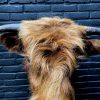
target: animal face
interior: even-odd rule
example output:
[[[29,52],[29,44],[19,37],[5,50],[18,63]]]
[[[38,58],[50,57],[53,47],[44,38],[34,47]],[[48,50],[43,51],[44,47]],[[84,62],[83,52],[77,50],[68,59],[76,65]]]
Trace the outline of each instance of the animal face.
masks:
[[[53,67],[54,66],[61,66],[58,64],[66,65],[65,61],[69,67],[69,69],[73,70],[73,67],[75,67],[75,63],[76,63],[75,59],[77,55],[75,53],[75,48],[80,48],[78,49],[83,50],[83,48],[84,44],[82,38],[82,33],[86,32],[85,31],[85,27],[82,27],[74,23],[72,20],[68,19],[62,19],[58,18],[54,17],[56,18],[43,18],[38,20],[32,21],[23,21],[20,28],[19,32],[17,34],[17,31],[13,32],[15,31],[6,32],[1,38],[1,40],[5,45],[6,47],[12,51],[14,51],[19,52],[24,54],[24,56],[27,56],[31,62],[32,63],[30,64],[35,63],[39,65],[42,65],[37,63],[45,63],[45,62],[49,64]],[[44,60],[45,58],[44,62],[41,62],[43,57]],[[55,65],[52,65],[50,64],[54,64]],[[35,60],[36,58],[36,62]]]
[[[53,18],[42,18],[42,19],[34,21],[24,21],[22,24],[21,30],[19,34],[19,36],[24,46],[24,50],[26,57],[27,55],[31,62],[31,63],[35,63],[39,65],[42,65],[37,63],[48,63],[50,65],[47,67],[52,66],[61,66],[58,64],[66,65],[65,61],[66,63],[67,61],[67,65],[71,67],[74,66],[75,66],[75,59],[76,55],[73,53],[75,53],[74,49],[77,47],[79,47],[81,51],[83,48],[84,44],[81,38],[82,34],[83,31],[84,33],[84,28],[77,25],[72,21],[67,19]],[[41,66],[43,67],[45,65]],[[36,58],[36,62],[35,60]],[[43,62],[42,61],[43,58]],[[72,68],[71,69],[72,71]]]
[[[72,20],[68,19],[63,19],[56,17],[52,18],[42,18],[38,20],[30,21],[22,21],[20,25],[20,27],[18,24],[9,26],[7,25],[1,26],[0,29],[3,34],[0,36],[0,40],[5,46],[7,48],[11,51],[16,52],[23,55],[28,58],[27,62],[28,68],[29,82],[30,80],[31,89],[33,94],[31,98],[33,98],[30,100],[74,100],[74,92],[72,86],[71,88],[70,79],[71,75],[76,66],[77,61],[75,60],[81,55],[86,55],[86,53],[90,55],[100,53],[99,47],[100,49],[100,41],[98,40],[87,40],[86,35],[92,33],[93,35],[94,31],[97,35],[100,31],[98,28],[97,28],[82,26],[75,23]],[[87,51],[89,50],[90,52]]]

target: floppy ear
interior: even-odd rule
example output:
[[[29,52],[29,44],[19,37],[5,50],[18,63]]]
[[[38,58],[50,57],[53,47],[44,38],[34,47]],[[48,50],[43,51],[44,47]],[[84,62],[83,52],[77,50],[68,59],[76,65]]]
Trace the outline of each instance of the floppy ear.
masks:
[[[0,34],[1,32],[0,37],[0,43],[1,43],[9,50],[13,52],[16,52],[22,54],[23,52],[23,46],[21,41],[18,35],[20,26],[18,25],[20,24],[10,24],[6,25],[0,26]]]
[[[85,49],[84,49],[86,53],[86,55],[91,56],[91,55],[100,54],[100,40],[94,39],[90,39],[88,40],[84,40],[85,45]]]
[[[85,53],[88,57],[89,56],[97,54],[100,54],[100,40],[98,39],[88,39],[87,36],[96,35],[100,35],[100,28],[94,27],[90,27],[86,26],[85,32],[86,32],[84,36],[83,35],[84,40],[83,38],[85,46],[84,48],[85,52]]]

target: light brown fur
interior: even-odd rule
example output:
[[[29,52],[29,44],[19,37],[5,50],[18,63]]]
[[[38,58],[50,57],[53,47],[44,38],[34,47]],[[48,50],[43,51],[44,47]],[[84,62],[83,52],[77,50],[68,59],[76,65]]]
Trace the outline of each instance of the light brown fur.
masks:
[[[73,49],[76,47],[78,47],[83,50],[83,46],[84,46],[82,39],[81,40],[82,33],[86,33],[84,31],[85,27],[82,27],[77,25],[72,21],[68,19],[52,18],[42,18],[42,19],[34,21],[26,21],[22,22],[22,25],[21,30],[19,36],[23,42],[23,44],[25,48],[25,50],[24,50],[27,57],[29,58],[30,62],[29,62],[31,67],[30,67],[28,71],[29,75],[29,78],[33,95],[32,94],[31,100],[74,100],[74,91],[71,85],[70,81],[70,77],[73,71],[76,67],[76,56]],[[46,52],[47,54],[47,55],[45,54]]]
[[[76,68],[77,62],[76,64],[76,59],[79,54],[83,54],[83,53],[86,49],[86,53],[88,51],[87,47],[91,47],[89,49],[93,48],[92,53],[95,51],[96,52],[98,51],[100,54],[100,50],[97,50],[100,48],[99,43],[100,45],[100,41],[98,41],[94,42],[94,40],[86,41],[88,40],[83,41],[83,39],[86,34],[86,27],[84,26],[79,25],[75,24],[72,20],[68,19],[62,19],[58,17],[53,17],[55,18],[42,18],[38,20],[32,21],[24,21],[21,23],[21,27],[19,33],[17,37],[11,33],[7,35],[4,35],[6,34],[0,36],[0,42],[2,42],[6,47],[12,51],[16,51],[25,54],[23,55],[27,58],[25,66],[27,66],[27,70],[30,83],[30,85],[32,93],[30,100],[75,100],[74,91],[71,85],[70,80],[72,73]],[[6,41],[12,41],[10,40],[14,41],[15,45],[9,46],[11,44],[7,44],[8,42]],[[18,43],[21,42],[23,43]],[[89,45],[91,44],[92,46]]]

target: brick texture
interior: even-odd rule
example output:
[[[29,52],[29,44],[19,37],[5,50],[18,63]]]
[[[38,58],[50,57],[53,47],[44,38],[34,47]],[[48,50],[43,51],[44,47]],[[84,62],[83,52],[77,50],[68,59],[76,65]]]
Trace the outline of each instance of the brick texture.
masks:
[[[48,16],[50,17],[53,16],[67,17],[72,19],[76,21],[77,23],[90,26],[95,26],[99,27],[100,25],[100,0],[0,0],[0,25],[8,23],[16,23],[21,21],[22,20],[33,20],[41,17]],[[28,84],[28,80],[27,75],[24,69],[23,64],[23,57],[18,55],[14,53],[8,53],[8,52],[0,43],[0,100],[28,100],[30,93]],[[88,58],[85,58],[81,60],[79,60],[79,67],[75,72],[73,75],[72,79],[73,85],[75,89],[76,95],[76,100],[100,100],[100,55],[95,55]],[[95,38],[100,38],[99,36],[92,36]]]
[[[23,6],[21,5],[1,5],[0,8],[0,13],[4,13],[2,12],[7,13],[7,12],[10,13],[12,12],[13,13],[17,12],[15,13],[19,12],[23,12]]]
[[[0,4],[7,3],[7,0],[0,0]]]
[[[51,6],[51,11],[60,12],[66,12],[70,11],[68,12],[73,11],[73,12],[77,11],[77,6],[76,5],[72,5],[62,4],[64,5],[60,4],[55,5],[57,4]]]
[[[36,0],[9,0],[9,3],[14,4],[25,4],[32,3],[36,3]]]
[[[76,3],[89,3],[91,1],[89,0],[64,0],[65,2]]]
[[[49,12],[51,8],[51,6],[49,5],[43,5],[43,4],[41,5],[37,4],[39,5],[33,4],[35,5],[25,5],[24,11],[27,12]]]

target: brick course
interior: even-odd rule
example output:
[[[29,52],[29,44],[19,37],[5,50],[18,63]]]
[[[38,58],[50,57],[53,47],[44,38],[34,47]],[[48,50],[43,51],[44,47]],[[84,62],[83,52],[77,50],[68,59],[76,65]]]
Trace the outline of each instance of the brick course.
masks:
[[[17,23],[21,21],[22,20],[33,20],[42,17],[49,16],[54,16],[67,17],[73,19],[80,24],[91,26],[100,26],[100,0],[0,0],[0,25],[8,23]],[[28,80],[27,75],[25,71],[22,63],[23,61],[23,57],[18,55],[14,53],[8,53],[8,52],[1,44],[0,46],[0,100],[28,100],[30,94],[29,91]],[[80,66],[75,72],[73,76],[74,83],[76,94],[76,100],[99,100],[100,98],[100,55],[96,55],[89,58],[81,60],[79,60],[79,64]],[[94,38],[100,38],[100,37],[94,36]],[[80,83],[81,81],[81,85]]]

